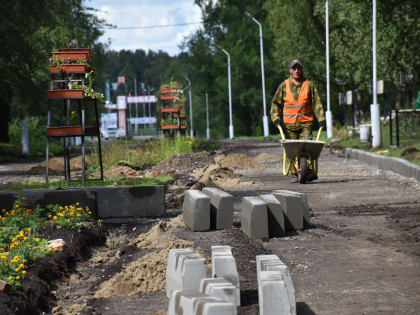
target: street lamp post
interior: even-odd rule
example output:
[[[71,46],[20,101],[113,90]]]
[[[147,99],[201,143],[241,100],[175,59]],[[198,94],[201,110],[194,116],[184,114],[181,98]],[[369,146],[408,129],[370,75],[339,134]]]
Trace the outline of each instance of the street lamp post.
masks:
[[[190,116],[190,127],[191,125],[190,132],[190,139],[193,139],[194,135],[193,130],[193,120],[192,105],[191,88],[191,83],[190,79],[186,76],[185,77],[189,84],[189,98]]]
[[[326,120],[327,134],[327,138],[331,139],[333,137],[332,128],[332,114],[330,110],[330,89],[329,68],[329,21],[328,4],[328,0],[326,0],[325,4],[326,26],[326,66],[327,88],[327,103]]]
[[[208,93],[205,94],[206,98],[206,139],[209,140],[210,138],[210,134],[209,117],[208,100]]]
[[[268,123],[268,119],[266,113],[266,107],[265,86],[265,80],[264,69],[263,48],[263,40],[262,27],[261,23],[256,20],[251,14],[245,11],[245,14],[253,20],[259,27],[260,48],[261,71],[262,79],[262,85],[263,105],[263,123],[264,137],[267,137],[269,134]]]
[[[229,138],[232,139],[234,138],[234,130],[232,122],[232,109],[231,90],[231,79],[230,60],[230,55],[226,50],[219,46],[216,47],[218,47],[227,55],[228,67],[228,82],[229,102]]]
[[[380,107],[377,103],[377,70],[376,65],[377,67],[376,60],[376,0],[372,0],[372,54],[373,76],[372,89],[373,99],[373,103],[370,108],[372,125],[372,147],[377,148],[381,146],[381,136],[380,113]]]

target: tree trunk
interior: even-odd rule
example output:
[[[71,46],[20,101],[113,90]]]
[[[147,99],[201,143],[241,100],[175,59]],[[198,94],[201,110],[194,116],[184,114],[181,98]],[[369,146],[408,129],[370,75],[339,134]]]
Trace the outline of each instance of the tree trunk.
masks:
[[[9,104],[3,100],[4,101],[0,101],[0,142],[9,142],[10,140],[8,130],[9,119],[9,115],[10,111]]]

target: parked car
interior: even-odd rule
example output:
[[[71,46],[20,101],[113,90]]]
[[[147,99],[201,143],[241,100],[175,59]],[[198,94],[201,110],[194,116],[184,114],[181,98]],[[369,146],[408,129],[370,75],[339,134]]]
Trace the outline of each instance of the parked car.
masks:
[[[125,132],[123,128],[111,127],[106,127],[105,129],[101,129],[101,136],[106,139],[113,138],[117,138],[123,137],[125,136]]]

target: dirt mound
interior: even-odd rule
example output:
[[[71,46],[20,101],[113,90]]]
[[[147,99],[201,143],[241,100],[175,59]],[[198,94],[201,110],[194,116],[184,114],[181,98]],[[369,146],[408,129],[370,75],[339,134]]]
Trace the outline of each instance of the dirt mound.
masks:
[[[150,253],[135,261],[129,264],[124,270],[100,285],[100,289],[96,292],[95,297],[106,297],[131,295],[140,292],[145,292],[164,291],[166,287],[166,273],[167,257],[170,249],[168,247],[157,252]]]
[[[259,153],[254,159],[257,161],[265,161],[274,160],[278,160],[282,158],[282,155],[279,154],[279,155],[264,153]]]
[[[206,164],[210,164],[213,160],[212,156],[208,154],[202,153],[181,153],[169,158],[168,158],[152,167],[152,171],[170,171],[174,170],[181,171],[201,168],[205,166]]]
[[[144,172],[140,170],[135,170],[128,166],[118,165],[120,166],[113,166],[103,169],[104,177],[130,176],[139,176],[143,174]],[[100,171],[94,172],[94,176],[100,176]]]
[[[187,247],[192,246],[192,243],[176,238],[170,231],[171,227],[175,226],[176,223],[171,224],[163,221],[161,221],[157,224],[145,234],[142,234],[130,243],[131,245],[135,245],[140,248],[183,248]]]
[[[193,247],[195,242],[179,239],[171,233],[171,229],[174,228],[184,226],[182,214],[168,222],[161,221],[154,226],[146,233],[142,234],[129,244],[142,248],[159,248],[159,251],[150,253],[131,263],[121,272],[100,285],[100,289],[96,292],[95,297],[128,296],[140,292],[146,292],[165,291],[166,287],[166,273],[167,259],[170,249],[175,248],[180,248]],[[194,250],[206,258],[206,262],[210,261],[201,248]]]
[[[193,189],[201,189],[204,187],[218,187],[222,189],[227,187],[236,186],[247,186],[257,184],[263,184],[261,183],[247,181],[243,181],[243,175],[234,172],[231,168],[225,165],[232,165],[236,158],[239,162],[235,164],[242,167],[239,168],[262,167],[261,164],[243,154],[231,154],[227,156],[215,157],[215,163],[205,167],[191,174],[195,178],[199,181],[190,188]]]
[[[59,173],[63,173],[64,171],[64,158],[62,157],[54,157],[49,159],[49,173],[54,174]],[[32,174],[45,174],[46,162],[47,161],[44,161],[35,166],[31,168],[29,172]],[[81,155],[76,157],[70,159],[70,168],[78,170],[82,169],[82,159]]]
[[[263,166],[257,161],[255,159],[244,154],[237,153],[233,153],[231,154],[218,156],[214,159],[217,164],[221,167],[232,168],[239,168],[243,169],[250,168],[254,169],[255,168],[262,168]]]

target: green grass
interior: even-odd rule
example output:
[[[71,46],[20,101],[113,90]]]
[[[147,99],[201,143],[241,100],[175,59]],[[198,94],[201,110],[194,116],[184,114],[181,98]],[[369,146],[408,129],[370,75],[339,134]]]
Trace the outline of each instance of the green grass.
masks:
[[[119,186],[140,186],[159,185],[163,185],[169,182],[173,179],[171,175],[155,175],[150,177],[127,178],[123,176],[114,177],[106,178],[105,177],[103,181],[99,180],[86,180],[84,185],[81,180],[77,180],[65,181],[64,179],[60,180],[50,181],[48,189],[62,189],[82,187],[96,187]],[[0,186],[2,191],[21,191],[25,189],[45,189],[46,187],[45,181],[41,182],[33,182],[23,181],[18,184],[13,184],[2,186]]]

